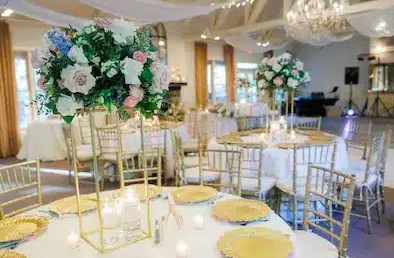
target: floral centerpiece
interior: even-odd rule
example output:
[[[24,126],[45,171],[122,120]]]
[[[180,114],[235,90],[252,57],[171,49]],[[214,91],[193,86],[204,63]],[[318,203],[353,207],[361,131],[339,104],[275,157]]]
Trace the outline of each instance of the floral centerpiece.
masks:
[[[136,109],[146,116],[154,114],[160,110],[162,98],[166,93],[171,79],[170,74],[166,66],[160,62],[156,55],[156,48],[151,43],[148,27],[137,28],[133,23],[117,19],[112,20],[99,18],[95,19],[78,31],[72,28],[61,30],[57,28],[50,29],[44,36],[44,47],[32,53],[33,68],[39,69],[39,86],[46,93],[37,97],[39,110],[47,113],[60,114],[66,122],[70,123],[76,114],[78,109],[87,108],[106,108],[109,112],[113,110],[123,111],[124,107]]]
[[[229,103],[225,103],[219,102],[208,108],[209,112],[218,114],[219,117],[233,117],[234,115],[234,109],[233,105]]]
[[[179,101],[174,102],[176,103],[172,103],[164,114],[164,118],[168,121],[172,121],[177,122],[184,121],[185,117],[186,111],[183,104]]]
[[[235,82],[235,87],[240,88],[249,88],[251,85],[250,80],[249,82],[248,78],[240,77],[242,78],[238,78]]]
[[[257,86],[259,90],[277,90],[290,91],[294,90],[303,83],[310,81],[310,77],[308,72],[304,70],[304,64],[297,59],[293,59],[289,53],[285,53],[277,57],[268,58],[264,58],[259,66],[259,69],[255,71],[254,77],[257,81]]]

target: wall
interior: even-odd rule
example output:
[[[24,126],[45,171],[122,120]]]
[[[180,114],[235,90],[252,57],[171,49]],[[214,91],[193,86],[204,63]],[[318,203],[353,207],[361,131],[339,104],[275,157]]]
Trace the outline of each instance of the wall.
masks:
[[[46,25],[42,23],[31,21],[14,21],[9,21],[12,37],[13,45],[14,49],[25,49],[23,50],[33,49],[41,47],[43,43],[42,39],[45,32],[51,28],[51,25]]]
[[[326,92],[331,91],[334,86],[339,86],[340,101],[336,104],[343,107],[345,106],[349,96],[349,86],[344,85],[344,71],[345,67],[358,66],[360,69],[359,84],[353,87],[353,99],[359,106],[363,107],[366,97],[366,93],[368,89],[368,62],[359,62],[357,59],[358,55],[362,53],[368,53],[370,43],[369,39],[356,34],[352,39],[344,42],[335,43],[322,47],[316,47],[296,42],[292,42],[292,54],[305,63],[305,69],[310,72],[312,80],[309,86],[301,90],[305,94],[315,91]]]

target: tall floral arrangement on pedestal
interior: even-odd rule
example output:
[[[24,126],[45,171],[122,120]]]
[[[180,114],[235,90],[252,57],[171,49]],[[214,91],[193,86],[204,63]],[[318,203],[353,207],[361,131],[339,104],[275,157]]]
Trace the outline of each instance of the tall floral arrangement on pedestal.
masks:
[[[109,111],[116,109],[121,111],[124,107],[136,109],[146,116],[157,113],[161,106],[161,102],[168,89],[171,78],[170,74],[166,66],[160,62],[156,55],[156,48],[151,43],[149,31],[146,27],[137,28],[133,23],[122,20],[97,18],[79,30],[71,28],[61,30],[57,28],[50,29],[44,36],[44,48],[32,52],[32,59],[33,67],[39,69],[39,85],[46,93],[38,97],[38,103],[43,111],[61,115],[66,122],[71,122],[79,108],[105,108]]]
[[[247,79],[249,78],[241,77],[239,79],[238,77],[236,81],[235,82],[235,87],[240,88],[247,88],[251,87],[251,84],[249,80]]]
[[[285,53],[277,57],[268,58],[264,58],[259,66],[259,69],[255,71],[254,77],[257,81],[257,86],[259,90],[277,90],[290,91],[294,90],[303,83],[310,81],[310,77],[308,72],[304,70],[304,65],[301,61],[297,59],[293,59],[289,53]]]

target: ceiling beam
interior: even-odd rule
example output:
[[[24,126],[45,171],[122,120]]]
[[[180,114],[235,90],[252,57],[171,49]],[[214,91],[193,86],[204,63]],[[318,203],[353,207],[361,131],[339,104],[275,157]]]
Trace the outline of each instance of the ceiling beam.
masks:
[[[265,6],[268,1],[266,0],[260,0],[253,3],[254,8],[248,20],[248,23],[255,23],[258,19],[258,18],[264,9]]]
[[[223,37],[229,35],[236,34],[253,32],[254,31],[271,29],[284,26],[286,22],[282,17],[281,19],[276,19],[267,21],[251,23],[244,25],[228,29],[220,30],[216,30],[212,31],[212,35]],[[344,15],[347,16],[365,12],[374,11],[385,9],[389,8],[394,6],[394,0],[374,0],[372,1],[359,3],[347,6],[344,11]],[[199,36],[194,35],[185,37],[185,40],[189,40],[193,41],[199,38]],[[265,0],[261,0],[260,2]]]
[[[224,24],[227,19],[227,18],[231,11],[231,7],[230,9],[223,9],[216,11],[218,14],[217,21],[216,19],[216,24],[214,29],[216,29],[220,27],[220,26]]]
[[[252,9],[253,4],[248,3],[248,5],[247,3],[244,9],[244,24],[250,23],[249,22],[250,16]]]

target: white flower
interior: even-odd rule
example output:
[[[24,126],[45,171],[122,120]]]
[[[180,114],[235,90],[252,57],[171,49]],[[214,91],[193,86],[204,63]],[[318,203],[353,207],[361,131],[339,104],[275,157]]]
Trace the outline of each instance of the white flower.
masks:
[[[269,59],[267,57],[263,58],[263,59],[261,63],[264,65],[266,65]]]
[[[141,85],[141,81],[140,81],[139,77],[143,69],[143,64],[135,60],[128,57],[127,57],[120,62],[121,66],[121,71],[124,75],[125,77],[125,83],[128,84],[132,84],[137,86]]]
[[[68,57],[73,61],[78,63],[79,64],[88,64],[89,62],[84,53],[83,49],[79,47],[74,45],[69,51],[67,54]]]
[[[286,52],[287,53],[285,53],[280,57],[283,59],[287,59],[287,60],[291,59],[291,54]]]
[[[46,48],[41,49],[37,49],[33,51],[32,50],[31,57],[32,67],[36,69],[40,69],[44,64],[46,60],[45,59],[49,58],[49,57],[51,54],[48,48],[44,47]]]
[[[56,108],[59,113],[64,117],[65,116],[71,116],[75,115],[76,111],[79,109],[83,108],[83,103],[81,102],[76,102],[74,95],[70,96],[62,94],[59,98],[56,104]]]
[[[274,75],[274,73],[270,71],[266,71],[265,70],[264,75],[268,81],[272,79]]]
[[[101,72],[106,74],[109,77],[107,78],[112,78],[114,76],[118,73],[118,70],[116,68],[116,62],[110,60],[102,64],[101,68]]]
[[[134,23],[125,21],[123,20],[115,19],[109,27],[109,28],[113,33],[113,37],[115,41],[119,44],[121,44],[132,43],[133,39],[136,34],[136,27]]]
[[[257,83],[257,87],[260,89],[264,89],[268,87],[268,83],[264,80],[259,80]]]
[[[304,66],[303,62],[302,62],[298,60],[296,62],[296,69],[299,71],[303,70]]]
[[[272,69],[277,73],[282,69],[282,65],[281,65],[277,63],[273,65]]]
[[[74,93],[79,92],[87,95],[90,89],[94,87],[96,80],[91,73],[93,67],[87,66],[87,67],[76,64],[74,66],[70,65],[63,69],[61,73],[61,78],[64,82],[63,84],[65,88],[67,88],[70,92]]]
[[[298,80],[291,78],[289,78],[287,82],[287,85],[292,88],[296,88],[297,87],[299,83]]]
[[[100,61],[100,57],[99,56],[95,56],[94,59],[93,57],[91,61],[96,65],[99,65]]]
[[[311,78],[308,72],[306,71],[305,70],[304,75],[302,81],[304,82],[308,82],[311,81]]]
[[[167,67],[165,65],[158,63],[159,64],[151,65],[151,69],[153,74],[153,82],[151,87],[149,87],[149,91],[152,93],[161,93],[168,90],[169,83],[171,82],[171,77]]]

